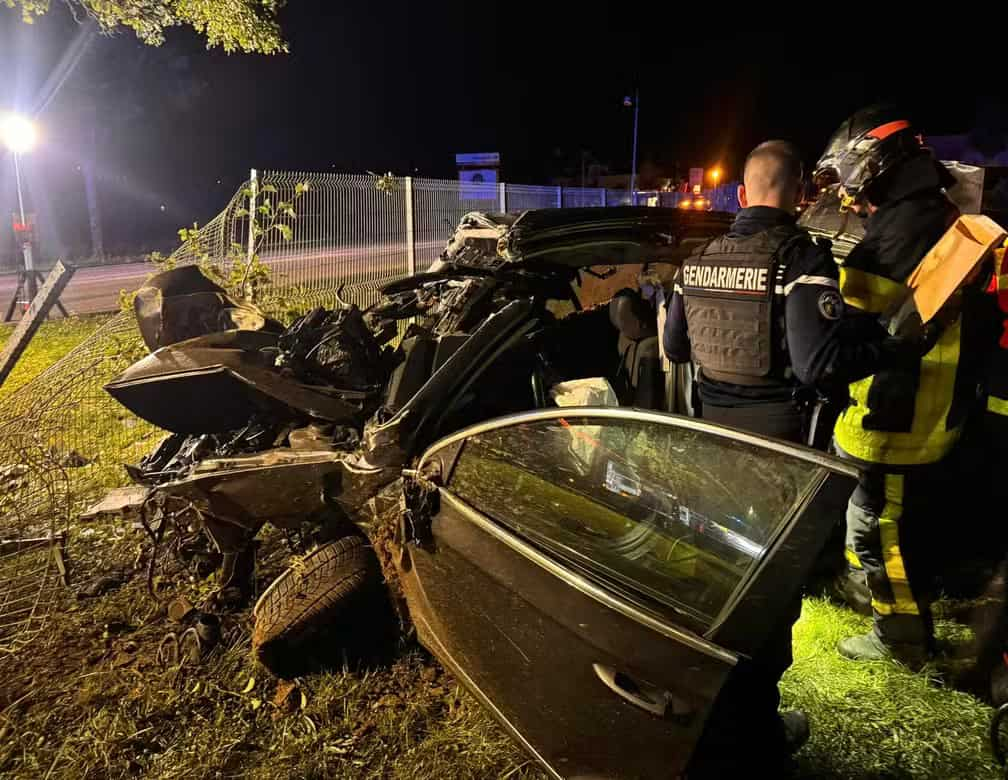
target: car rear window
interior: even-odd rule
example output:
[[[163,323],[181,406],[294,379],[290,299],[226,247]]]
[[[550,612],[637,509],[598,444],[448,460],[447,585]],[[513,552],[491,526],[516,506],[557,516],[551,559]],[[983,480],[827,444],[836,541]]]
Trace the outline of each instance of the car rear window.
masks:
[[[761,560],[786,519],[822,476],[820,467],[791,456],[707,432],[637,420],[571,417],[530,422],[480,433],[467,438],[447,487],[477,510],[550,553],[622,593],[683,615],[695,630],[708,629],[736,589]]]

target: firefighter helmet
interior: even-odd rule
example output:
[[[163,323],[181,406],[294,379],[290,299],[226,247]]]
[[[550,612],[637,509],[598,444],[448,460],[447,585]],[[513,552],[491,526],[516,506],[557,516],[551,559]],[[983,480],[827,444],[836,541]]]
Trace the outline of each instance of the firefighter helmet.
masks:
[[[844,193],[844,205],[848,205],[863,196],[867,187],[898,164],[923,152],[920,137],[904,113],[892,105],[877,105],[860,110],[846,120],[833,135],[815,169],[814,178],[818,186],[840,183]]]

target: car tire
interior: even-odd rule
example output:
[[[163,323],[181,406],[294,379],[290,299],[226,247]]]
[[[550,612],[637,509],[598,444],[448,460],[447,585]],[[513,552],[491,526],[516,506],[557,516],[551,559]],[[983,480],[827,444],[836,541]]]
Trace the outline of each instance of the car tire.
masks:
[[[296,676],[303,671],[309,658],[315,656],[320,648],[322,635],[346,635],[344,628],[367,602],[380,594],[383,582],[377,557],[367,540],[359,535],[350,535],[325,544],[306,555],[299,564],[284,571],[261,596],[254,608],[255,626],[252,645],[257,658],[267,669],[281,677]]]

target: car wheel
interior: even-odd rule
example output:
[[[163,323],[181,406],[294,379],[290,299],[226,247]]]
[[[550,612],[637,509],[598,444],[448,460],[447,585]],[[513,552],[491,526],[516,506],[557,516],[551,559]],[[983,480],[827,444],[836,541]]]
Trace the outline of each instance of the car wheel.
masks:
[[[253,611],[255,622],[252,644],[258,660],[269,670],[281,677],[291,677],[303,672],[309,658],[315,656],[323,634],[347,634],[342,630],[360,612],[359,608],[380,594],[383,582],[377,557],[367,540],[359,535],[351,535],[322,545],[283,572],[260,597]]]

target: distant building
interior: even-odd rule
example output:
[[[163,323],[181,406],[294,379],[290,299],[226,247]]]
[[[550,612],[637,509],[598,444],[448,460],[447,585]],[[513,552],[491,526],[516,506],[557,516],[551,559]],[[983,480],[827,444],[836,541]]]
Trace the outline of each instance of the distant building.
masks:
[[[458,169],[460,182],[475,184],[495,184],[499,181],[500,153],[468,153],[466,154],[456,154],[456,164]]]

